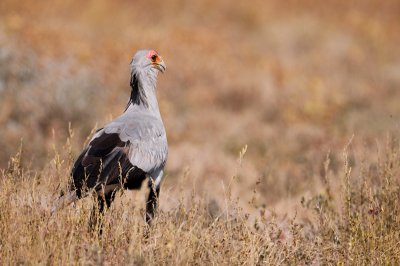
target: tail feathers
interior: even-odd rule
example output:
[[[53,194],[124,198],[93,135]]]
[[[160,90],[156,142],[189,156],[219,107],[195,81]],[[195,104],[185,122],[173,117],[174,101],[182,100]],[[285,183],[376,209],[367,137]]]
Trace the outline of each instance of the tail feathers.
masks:
[[[52,216],[61,208],[69,205],[73,202],[78,198],[76,192],[74,191],[72,191],[68,193],[61,196],[61,197],[57,199],[53,206],[51,210],[51,214]]]
[[[66,194],[62,194],[55,202],[51,210],[51,214],[52,216],[60,209],[71,204],[79,198],[76,192],[77,191],[71,191]],[[122,185],[118,184],[110,184],[110,185],[103,186],[105,185],[98,186],[98,187],[95,191],[95,192],[100,198],[104,198],[107,195],[113,192]],[[86,195],[81,195],[81,197],[86,197],[89,193],[84,194]]]

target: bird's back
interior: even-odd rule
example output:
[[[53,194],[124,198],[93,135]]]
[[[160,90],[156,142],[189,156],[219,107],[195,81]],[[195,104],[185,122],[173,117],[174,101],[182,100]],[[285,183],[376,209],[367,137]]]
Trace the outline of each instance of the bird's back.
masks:
[[[73,189],[78,190],[78,197],[83,190],[90,189],[98,190],[103,185],[121,184],[126,188],[133,189],[140,188],[142,181],[146,178],[146,174],[150,175],[159,171],[164,167],[168,152],[166,136],[164,126],[160,118],[149,113],[128,109],[123,115],[108,123],[105,127],[98,130],[76,161],[72,170],[72,175],[74,184]]]

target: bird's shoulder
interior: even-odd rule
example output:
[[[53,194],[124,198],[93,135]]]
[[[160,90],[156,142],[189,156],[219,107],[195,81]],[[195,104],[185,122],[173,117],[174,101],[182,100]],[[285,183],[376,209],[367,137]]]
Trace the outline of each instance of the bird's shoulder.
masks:
[[[117,134],[123,142],[129,141],[131,142],[142,141],[149,141],[162,139],[166,138],[166,134],[163,122],[160,118],[154,115],[146,113],[139,113],[127,114],[125,113],[107,124],[101,129],[96,133],[94,137],[97,135],[106,134]]]
[[[85,156],[92,155],[101,158],[109,157],[116,152],[122,152],[128,157],[131,164],[138,167],[146,172],[152,172],[163,167],[167,158],[168,151],[168,147],[165,130],[162,121],[156,117],[149,115],[131,115],[129,116],[122,116],[114,120],[107,124],[102,128],[96,131],[88,145],[88,150]]]

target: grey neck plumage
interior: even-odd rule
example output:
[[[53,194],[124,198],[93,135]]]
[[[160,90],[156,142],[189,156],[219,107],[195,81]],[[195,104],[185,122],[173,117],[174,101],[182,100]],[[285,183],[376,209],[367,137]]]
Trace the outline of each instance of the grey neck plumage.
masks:
[[[150,70],[150,73],[142,73],[138,71],[132,71],[131,76],[130,84],[131,88],[131,94],[130,99],[124,112],[131,110],[138,110],[147,112],[151,112],[159,116],[159,111],[158,102],[156,96],[156,83],[157,73]]]

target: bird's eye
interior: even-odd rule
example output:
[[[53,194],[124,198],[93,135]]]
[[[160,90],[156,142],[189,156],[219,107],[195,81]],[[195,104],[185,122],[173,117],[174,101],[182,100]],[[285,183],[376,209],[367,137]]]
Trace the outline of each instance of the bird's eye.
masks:
[[[155,62],[157,58],[157,54],[156,56],[155,54],[151,56],[151,60],[154,62]]]

